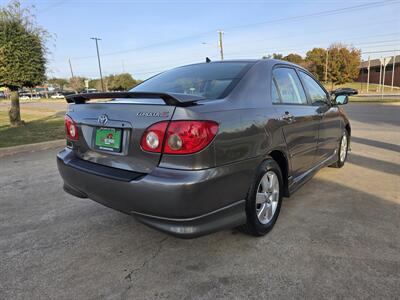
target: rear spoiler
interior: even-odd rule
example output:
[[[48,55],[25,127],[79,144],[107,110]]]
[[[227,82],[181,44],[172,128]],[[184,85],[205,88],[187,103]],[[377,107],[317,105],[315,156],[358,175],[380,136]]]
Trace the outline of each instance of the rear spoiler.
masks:
[[[206,99],[200,96],[194,95],[175,93],[144,92],[102,92],[100,93],[91,93],[73,94],[65,96],[67,103],[83,104],[87,101],[91,99],[108,99],[125,98],[130,99],[134,98],[157,99],[162,99],[167,105],[176,106],[189,106],[194,104],[194,102]]]

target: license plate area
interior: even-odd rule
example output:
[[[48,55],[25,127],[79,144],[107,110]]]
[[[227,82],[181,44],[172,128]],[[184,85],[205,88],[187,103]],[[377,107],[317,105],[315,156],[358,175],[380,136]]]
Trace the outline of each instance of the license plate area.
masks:
[[[95,129],[95,140],[94,147],[95,149],[103,151],[120,153],[121,151],[122,139],[122,129],[114,128],[100,127]]]

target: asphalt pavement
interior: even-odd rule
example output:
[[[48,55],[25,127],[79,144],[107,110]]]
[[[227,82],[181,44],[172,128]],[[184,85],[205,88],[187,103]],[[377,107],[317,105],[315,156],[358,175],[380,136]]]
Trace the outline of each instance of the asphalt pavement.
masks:
[[[352,298],[359,299],[400,299],[400,105],[352,104],[345,107],[352,121],[353,135],[352,151],[346,165],[341,169],[325,168],[290,198],[284,200],[280,216],[274,229],[266,237],[254,238],[230,229],[193,240],[181,240],[148,228],[131,217],[104,207],[87,199],[78,199],[64,193],[55,160],[57,149],[16,155],[0,158],[0,299],[219,299],[291,299],[295,298],[334,299]]]

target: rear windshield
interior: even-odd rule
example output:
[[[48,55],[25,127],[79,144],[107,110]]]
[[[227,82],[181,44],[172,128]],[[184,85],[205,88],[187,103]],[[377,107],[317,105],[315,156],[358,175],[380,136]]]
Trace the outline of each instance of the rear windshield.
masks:
[[[201,96],[208,99],[215,99],[220,98],[234,86],[251,64],[248,62],[227,62],[223,63],[208,63],[184,66],[164,72],[149,79],[132,89],[131,92],[158,92],[191,94]]]

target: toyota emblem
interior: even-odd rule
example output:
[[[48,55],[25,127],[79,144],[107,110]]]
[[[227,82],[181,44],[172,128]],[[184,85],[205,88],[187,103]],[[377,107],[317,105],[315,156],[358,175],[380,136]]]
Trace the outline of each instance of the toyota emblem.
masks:
[[[108,121],[108,116],[105,114],[101,115],[98,117],[98,123],[102,125],[105,125]]]

